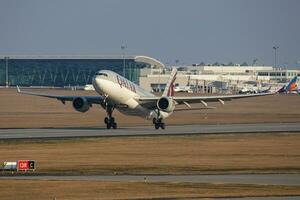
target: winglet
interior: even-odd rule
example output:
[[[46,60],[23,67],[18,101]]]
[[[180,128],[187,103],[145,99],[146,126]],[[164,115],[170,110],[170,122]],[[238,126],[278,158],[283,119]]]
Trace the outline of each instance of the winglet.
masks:
[[[18,85],[16,86],[17,88],[17,92],[20,93],[21,91]]]

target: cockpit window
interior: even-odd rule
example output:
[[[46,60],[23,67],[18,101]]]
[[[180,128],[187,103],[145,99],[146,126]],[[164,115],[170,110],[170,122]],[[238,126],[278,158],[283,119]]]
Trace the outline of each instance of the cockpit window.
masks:
[[[97,72],[96,75],[97,77],[97,75],[102,76],[108,77],[109,76],[105,73]]]

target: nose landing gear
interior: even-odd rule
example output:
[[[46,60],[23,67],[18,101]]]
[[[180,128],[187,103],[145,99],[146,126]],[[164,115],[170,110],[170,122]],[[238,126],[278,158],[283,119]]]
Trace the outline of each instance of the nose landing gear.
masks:
[[[108,105],[106,105],[106,109],[107,115],[109,117],[105,117],[104,122],[106,125],[107,129],[114,128],[112,129],[117,129],[117,122],[116,124],[115,119],[116,118],[112,117],[112,113],[114,109],[114,106],[106,104]]]
[[[117,129],[117,123],[115,122],[115,118],[114,117],[108,118],[110,117],[105,117],[104,122],[106,125],[107,129],[114,128],[112,129]]]

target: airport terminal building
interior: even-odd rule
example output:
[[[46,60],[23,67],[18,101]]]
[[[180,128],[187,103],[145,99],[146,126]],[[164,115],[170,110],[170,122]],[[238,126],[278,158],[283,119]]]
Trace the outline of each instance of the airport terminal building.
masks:
[[[271,84],[280,86],[281,83],[286,83],[296,76],[300,76],[300,70],[290,69],[276,68],[272,66],[242,66],[239,65],[235,66],[179,66],[175,82],[175,86],[191,86],[194,92],[202,92],[206,93],[205,88],[213,93],[221,93],[229,91],[235,93],[238,89],[243,87],[250,82],[262,85],[271,85]],[[145,68],[140,70],[140,78],[139,82],[142,87],[149,91],[163,91],[171,72],[169,68]]]
[[[125,76],[130,80],[138,83],[140,74],[140,69],[147,67],[148,68],[159,68],[164,67],[161,62],[153,58],[145,56],[100,56],[96,55],[82,56],[66,56],[46,55],[40,56],[2,55],[0,58],[0,86],[14,86],[18,85],[23,86],[41,86],[54,87],[77,86],[82,86],[92,83],[92,79],[95,73],[100,70],[106,69],[114,71],[122,75],[124,66],[125,64]]]

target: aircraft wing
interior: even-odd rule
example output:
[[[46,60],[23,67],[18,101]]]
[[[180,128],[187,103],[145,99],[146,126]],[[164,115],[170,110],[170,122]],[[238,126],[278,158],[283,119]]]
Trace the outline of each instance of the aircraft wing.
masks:
[[[230,95],[211,96],[207,96],[183,97],[173,97],[174,100],[179,104],[184,104],[185,102],[190,104],[194,103],[213,102],[219,102],[221,103],[225,101],[230,101],[233,99],[237,99],[254,97],[270,95],[274,93],[259,93],[257,94],[248,94]]]
[[[216,109],[216,107],[198,107],[196,108],[175,108],[174,111],[175,112],[190,111],[206,110],[211,109]]]
[[[270,95],[274,94],[276,93],[259,93],[257,94],[248,94],[230,95],[210,96],[195,96],[191,97],[187,96],[179,97],[181,96],[176,96],[172,97],[176,104],[184,104],[188,107],[190,107],[189,104],[198,103],[202,103],[206,108],[207,106],[207,102],[219,102],[223,105],[225,101],[230,101],[233,99],[249,98],[254,97]],[[142,97],[137,100],[142,104],[142,105],[148,108],[156,108],[157,101],[162,97]]]
[[[72,96],[56,95],[40,93],[31,92],[27,91],[21,91],[21,90],[17,85],[17,89],[18,93],[29,95],[44,97],[56,99],[62,101],[62,103],[65,103],[65,101],[72,101],[76,98],[78,97],[82,97],[86,98],[87,101],[92,104],[99,104],[103,103],[104,99],[104,97],[100,96]]]

